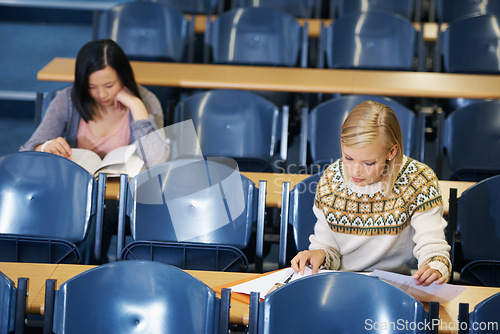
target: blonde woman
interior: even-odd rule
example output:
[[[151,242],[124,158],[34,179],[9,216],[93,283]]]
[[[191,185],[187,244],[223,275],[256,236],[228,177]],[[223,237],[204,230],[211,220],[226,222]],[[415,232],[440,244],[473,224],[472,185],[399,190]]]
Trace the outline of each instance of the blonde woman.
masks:
[[[441,284],[449,280],[451,269],[449,253],[450,248],[445,239],[444,232],[447,223],[443,218],[442,200],[436,175],[427,165],[405,156],[402,151],[403,144],[400,126],[393,110],[383,104],[372,101],[366,101],[354,107],[348,115],[341,129],[341,141],[342,157],[327,168],[318,184],[313,210],[317,219],[314,232],[311,236],[309,249],[298,253],[290,262],[296,272],[303,272],[306,265],[311,265],[314,273],[320,268],[350,271],[371,271],[378,269],[407,274],[416,258],[418,269],[414,276],[418,284],[427,286],[432,283]]]

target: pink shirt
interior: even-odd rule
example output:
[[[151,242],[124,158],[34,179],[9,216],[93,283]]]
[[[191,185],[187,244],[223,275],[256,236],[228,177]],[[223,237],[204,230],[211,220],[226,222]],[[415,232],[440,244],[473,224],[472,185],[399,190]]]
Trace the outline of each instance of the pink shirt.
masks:
[[[130,143],[130,120],[128,116],[124,116],[122,121],[118,129],[109,135],[101,138],[95,137],[91,132],[87,123],[82,119],[80,120],[77,135],[77,147],[90,150],[96,152],[102,159],[108,153],[114,149],[131,144]]]

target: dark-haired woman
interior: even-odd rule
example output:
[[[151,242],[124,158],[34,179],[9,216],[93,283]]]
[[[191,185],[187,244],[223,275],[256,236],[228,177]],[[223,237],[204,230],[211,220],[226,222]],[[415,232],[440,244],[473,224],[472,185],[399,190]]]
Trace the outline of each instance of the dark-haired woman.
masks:
[[[75,80],[73,86],[64,89],[57,94],[47,109],[41,123],[27,142],[21,147],[19,151],[42,151],[70,158],[72,153],[71,148],[82,148],[92,150],[103,158],[109,152],[116,148],[131,144],[143,137],[163,127],[163,113],[160,103],[155,95],[142,86],[137,85],[129,61],[120,47],[113,40],[100,40],[87,43],[80,50],[77,56],[75,68]],[[112,235],[117,229],[117,201],[108,201],[105,212],[101,260],[107,263],[107,253]],[[161,136],[148,136],[148,140],[141,141],[142,149],[150,166],[165,160],[169,152],[169,147],[155,139],[161,140]],[[91,245],[86,244],[85,249],[91,249]],[[159,160],[154,163],[150,160]]]
[[[161,106],[156,96],[145,88],[137,85],[129,61],[120,47],[113,40],[100,40],[87,43],[80,50],[77,56],[75,70],[75,80],[73,86],[64,89],[58,93],[49,106],[40,124],[32,136],[19,150],[28,151],[32,150],[52,153],[69,158],[72,152],[71,147],[90,149],[102,157],[115,148],[131,144],[143,136],[163,127],[163,114]]]

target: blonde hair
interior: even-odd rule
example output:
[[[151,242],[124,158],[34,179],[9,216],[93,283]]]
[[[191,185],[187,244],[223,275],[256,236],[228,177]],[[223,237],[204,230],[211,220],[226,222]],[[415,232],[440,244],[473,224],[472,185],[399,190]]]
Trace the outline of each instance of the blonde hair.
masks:
[[[359,104],[352,109],[343,123],[341,130],[341,144],[350,147],[363,147],[379,141],[388,152],[396,145],[397,151],[393,159],[386,161],[386,167],[382,176],[383,188],[383,192],[386,196],[390,194],[394,185],[403,160],[403,140],[399,122],[396,115],[392,109],[384,104],[368,100]]]

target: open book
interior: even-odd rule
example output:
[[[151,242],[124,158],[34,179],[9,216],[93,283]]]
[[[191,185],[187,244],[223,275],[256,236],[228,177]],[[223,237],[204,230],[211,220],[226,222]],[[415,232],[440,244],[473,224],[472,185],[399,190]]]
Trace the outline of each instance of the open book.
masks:
[[[136,145],[129,145],[127,146],[120,147],[110,152],[102,159],[95,152],[85,149],[73,148],[72,153],[71,160],[78,164],[88,171],[91,175],[96,175],[99,173],[104,173],[114,175],[127,174],[132,177],[138,174],[144,166],[144,162],[136,153]]]

